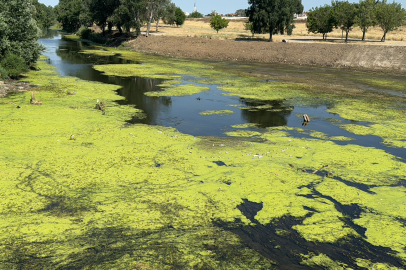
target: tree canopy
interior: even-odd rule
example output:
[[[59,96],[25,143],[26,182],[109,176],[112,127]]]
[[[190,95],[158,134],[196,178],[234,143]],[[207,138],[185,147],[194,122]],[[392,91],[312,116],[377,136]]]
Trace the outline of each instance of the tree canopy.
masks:
[[[388,4],[385,0],[376,4],[375,17],[376,15],[376,23],[381,27],[384,32],[383,36],[381,41],[385,41],[387,32],[392,31],[403,25],[406,21],[406,11],[401,6],[401,4],[393,2],[394,3]]]
[[[185,13],[180,9],[182,8],[177,7],[175,11],[175,22],[177,26],[183,25],[186,18],[186,17]]]
[[[220,15],[216,15],[211,17],[210,24],[211,28],[212,28],[218,32],[220,30],[227,27],[229,22],[225,19],[223,19]]]
[[[196,11],[192,13],[187,17],[190,18],[202,18],[204,17],[203,14]]]
[[[375,5],[375,0],[361,0],[359,4],[359,6],[355,20],[356,23],[360,28],[363,33],[362,39],[364,42],[366,33],[367,32],[369,27],[375,25],[375,13],[374,9]]]
[[[334,11],[335,22],[337,27],[344,31],[345,31],[346,35],[345,40],[347,43],[348,39],[348,35],[350,30],[351,30],[355,23],[355,19],[357,14],[358,9],[356,4],[350,3],[347,1],[333,1],[332,3],[332,7]]]
[[[366,33],[371,26],[379,25],[382,29],[384,33],[381,41],[385,41],[386,35],[389,31],[393,31],[406,23],[406,11],[402,8],[400,4],[395,2],[388,4],[386,0],[380,2],[376,0],[360,0],[359,4],[335,0],[330,7],[328,4],[323,7],[314,8],[308,13],[307,26],[309,32],[323,34],[323,40],[327,33],[332,31],[331,25],[333,22],[334,27],[342,29],[346,34],[345,41],[348,41],[348,35],[354,26],[358,26],[363,33],[362,40],[365,40]]]
[[[36,61],[40,54],[42,48],[37,41],[40,36],[40,30],[34,17],[35,12],[35,8],[31,0],[15,0],[11,1],[0,1],[0,60],[10,53],[22,58],[27,65]]]
[[[307,21],[306,25],[308,29],[308,31],[316,34],[317,33],[321,33],[323,36],[323,40],[327,39],[327,33],[331,32],[333,30],[335,22],[334,18],[334,14],[331,6],[326,5],[322,7],[318,7],[311,9],[308,13]]]
[[[293,23],[294,13],[303,13],[303,6],[300,0],[248,0],[249,6],[246,13],[249,18],[249,20],[252,24],[252,29],[253,33],[269,33],[270,35],[269,41],[272,41],[272,35],[277,33],[284,34],[285,30],[289,36],[291,34],[294,27]]]

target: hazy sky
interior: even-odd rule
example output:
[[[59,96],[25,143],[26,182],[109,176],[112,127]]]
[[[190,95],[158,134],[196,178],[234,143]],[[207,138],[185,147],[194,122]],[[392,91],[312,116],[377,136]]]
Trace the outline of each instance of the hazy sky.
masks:
[[[207,14],[214,10],[222,14],[233,13],[239,9],[244,9],[248,8],[248,0],[227,0],[223,1],[215,0],[196,0],[196,5],[199,12],[203,14]],[[195,0],[171,0],[184,11],[191,13],[193,11]],[[331,0],[301,0],[304,6],[304,10],[307,11],[313,7],[315,7],[331,3]],[[39,2],[49,5],[54,6],[58,4],[59,0],[39,0]],[[401,3],[403,8],[406,8],[406,0],[397,0],[394,2]],[[351,2],[358,2],[358,0],[348,0]],[[388,0],[389,3],[393,2],[392,0]]]

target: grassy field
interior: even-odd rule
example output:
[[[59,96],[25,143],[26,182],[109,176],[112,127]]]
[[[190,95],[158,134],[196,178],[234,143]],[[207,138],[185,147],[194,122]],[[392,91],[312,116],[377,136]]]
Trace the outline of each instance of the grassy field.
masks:
[[[250,31],[245,30],[244,23],[245,25],[245,19],[237,20],[230,20],[227,28],[220,30],[218,35],[215,30],[211,29],[209,23],[209,19],[187,19],[183,26],[179,27],[163,24],[161,21],[158,33],[175,36],[185,36],[189,35],[193,37],[204,37],[220,39],[238,39],[236,38],[247,39],[253,38],[260,39],[268,39],[270,34],[255,34],[253,37]],[[281,35],[275,35],[274,38],[275,41],[292,38],[292,36],[311,37],[321,37],[321,34],[316,34],[308,33],[305,22],[295,24],[296,27],[293,31],[293,36]],[[394,31],[388,33],[386,39],[396,41],[406,41],[406,26],[403,26]],[[384,32],[378,27],[373,27],[367,32],[366,37],[367,39],[380,40]],[[362,39],[362,33],[358,26],[353,28],[353,29],[349,34],[349,38],[354,39]],[[337,38],[342,38],[342,31],[336,28],[333,32],[328,34],[328,38],[334,37]],[[151,33],[156,33],[156,28],[151,26]],[[142,27],[142,31],[146,31],[146,27]]]

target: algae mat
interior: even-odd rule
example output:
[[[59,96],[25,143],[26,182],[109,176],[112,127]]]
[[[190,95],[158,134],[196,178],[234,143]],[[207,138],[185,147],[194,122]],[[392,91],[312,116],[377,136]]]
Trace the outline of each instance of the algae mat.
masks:
[[[379,269],[402,269],[406,259],[405,245],[406,189],[401,184],[406,172],[406,164],[382,150],[354,145],[338,145],[319,134],[312,139],[301,139],[290,136],[287,128],[270,128],[255,135],[256,140],[241,139],[248,131],[235,132],[228,138],[199,138],[179,133],[175,129],[142,125],[126,125],[125,120],[142,112],[135,108],[117,105],[116,86],[82,81],[68,77],[61,78],[45,61],[39,61],[40,71],[28,73],[28,80],[42,86],[35,89],[35,98],[42,101],[42,106],[30,105],[31,92],[12,95],[1,100],[0,151],[0,207],[1,221],[0,268],[8,269],[265,269],[322,267],[328,269],[351,269],[375,267]],[[253,85],[258,86],[259,97],[273,99],[286,96],[307,96],[299,88],[288,92],[289,84],[264,85],[249,78],[233,78],[233,82],[224,81],[230,93],[255,97]],[[376,127],[364,131],[370,134],[381,132],[379,125],[385,126],[385,121],[393,121],[394,109],[382,114]],[[203,69],[207,79],[218,83],[224,75],[200,64],[193,68]],[[180,67],[175,71],[163,63],[159,75],[171,80],[184,70]],[[402,142],[402,135],[385,132],[387,142]],[[97,99],[105,104],[105,114],[94,108]],[[352,103],[344,102],[335,109],[345,112]],[[131,66],[122,67],[133,73]],[[264,243],[255,236],[264,236]]]

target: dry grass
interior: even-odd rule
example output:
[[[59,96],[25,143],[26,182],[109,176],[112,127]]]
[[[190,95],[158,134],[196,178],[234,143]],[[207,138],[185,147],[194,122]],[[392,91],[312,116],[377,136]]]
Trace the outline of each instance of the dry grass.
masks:
[[[253,38],[251,32],[246,30],[244,26],[245,20],[230,20],[228,27],[219,31],[219,33],[209,27],[209,19],[187,19],[182,27],[178,27],[164,24],[161,21],[158,34],[177,36],[182,36],[203,37],[219,39],[249,39]],[[395,31],[387,33],[386,40],[401,41],[406,41],[406,26],[404,26]],[[317,34],[308,33],[305,23],[299,22],[295,24],[296,27],[293,32],[293,36],[320,37],[323,35]],[[373,27],[367,32],[366,37],[367,39],[380,40],[384,32],[378,27]],[[349,33],[349,37],[353,39],[362,39],[362,33],[359,27],[356,27]],[[328,34],[328,37],[342,38],[342,31],[336,28],[333,32]],[[282,35],[274,35],[274,40],[277,41],[288,38],[292,38],[292,36]],[[255,34],[254,39],[269,39],[269,34]],[[157,34],[155,31],[155,25],[153,25],[151,33]],[[146,31],[146,27],[142,27],[142,31]]]

